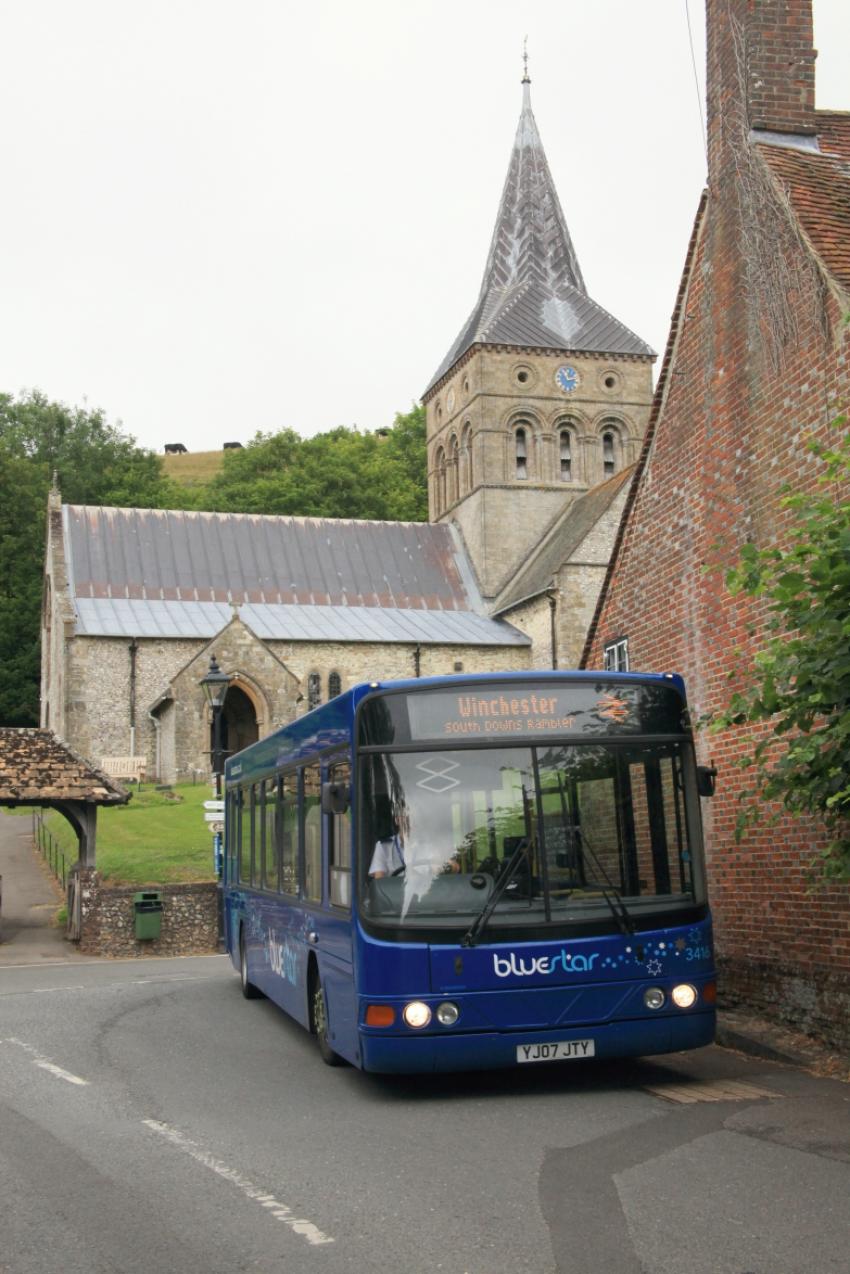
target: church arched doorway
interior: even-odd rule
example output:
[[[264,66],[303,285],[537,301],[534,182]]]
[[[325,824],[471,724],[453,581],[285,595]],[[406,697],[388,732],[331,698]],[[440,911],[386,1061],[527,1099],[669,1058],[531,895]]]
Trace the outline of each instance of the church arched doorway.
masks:
[[[231,685],[227,691],[221,716],[222,746],[226,756],[232,755],[258,740],[259,732],[256,710],[252,700],[240,686]]]

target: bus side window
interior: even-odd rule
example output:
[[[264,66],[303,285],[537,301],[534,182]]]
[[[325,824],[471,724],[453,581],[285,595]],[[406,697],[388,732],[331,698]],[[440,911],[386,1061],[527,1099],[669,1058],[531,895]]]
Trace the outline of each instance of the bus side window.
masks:
[[[298,774],[294,771],[281,776],[280,807],[281,847],[281,880],[280,887],[283,893],[295,896],[298,892]]]
[[[265,888],[276,891],[279,889],[279,864],[277,802],[278,779],[268,779],[263,785],[263,805],[262,809],[263,829],[263,883]]]
[[[252,876],[253,820],[253,788],[241,788],[240,793],[239,883],[251,884]]]
[[[321,799],[321,771],[319,765],[310,765],[303,768],[303,819],[304,867],[303,896],[312,901],[322,901],[321,855],[321,828],[322,822]]]
[[[238,850],[239,810],[240,789],[233,789],[226,796],[226,821],[225,825],[226,839],[226,880],[228,884],[234,883],[237,878],[236,869]]]
[[[332,905],[344,908],[350,908],[351,902],[351,822],[350,809],[343,813],[328,815],[329,847],[329,897]],[[349,762],[332,764],[328,771],[328,781],[335,784],[350,786],[351,780],[351,767]]]

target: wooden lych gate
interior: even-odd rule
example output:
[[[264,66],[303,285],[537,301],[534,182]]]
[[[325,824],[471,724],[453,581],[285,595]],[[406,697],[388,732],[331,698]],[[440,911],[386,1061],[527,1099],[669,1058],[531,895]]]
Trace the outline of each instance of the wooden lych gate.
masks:
[[[78,861],[71,870],[67,884],[68,936],[76,941],[80,936],[81,898],[79,869],[95,867],[97,808],[103,805],[125,804],[130,798],[130,793],[103,771],[95,768],[65,745],[50,730],[0,727],[0,806],[14,807],[25,806],[57,809],[69,822],[76,832],[79,848]]]

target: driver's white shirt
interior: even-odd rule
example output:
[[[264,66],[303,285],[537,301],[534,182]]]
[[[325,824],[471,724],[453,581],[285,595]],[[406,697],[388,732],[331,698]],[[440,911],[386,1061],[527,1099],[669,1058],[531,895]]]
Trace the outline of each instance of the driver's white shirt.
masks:
[[[373,875],[381,871],[390,876],[405,865],[404,855],[398,836],[394,836],[376,842],[368,874]]]

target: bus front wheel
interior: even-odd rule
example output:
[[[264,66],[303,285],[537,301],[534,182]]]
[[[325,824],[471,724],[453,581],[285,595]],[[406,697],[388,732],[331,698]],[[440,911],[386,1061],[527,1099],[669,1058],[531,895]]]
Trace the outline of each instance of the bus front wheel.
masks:
[[[330,1042],[329,1023],[326,998],[320,977],[316,971],[313,978],[311,986],[311,1028],[316,1037],[319,1052],[322,1059],[328,1066],[337,1066],[342,1064],[342,1059],[333,1049]]]
[[[247,999],[253,999],[260,998],[261,994],[258,988],[251,983],[248,976],[248,967],[247,954],[244,931],[240,929],[240,983],[243,996]]]

